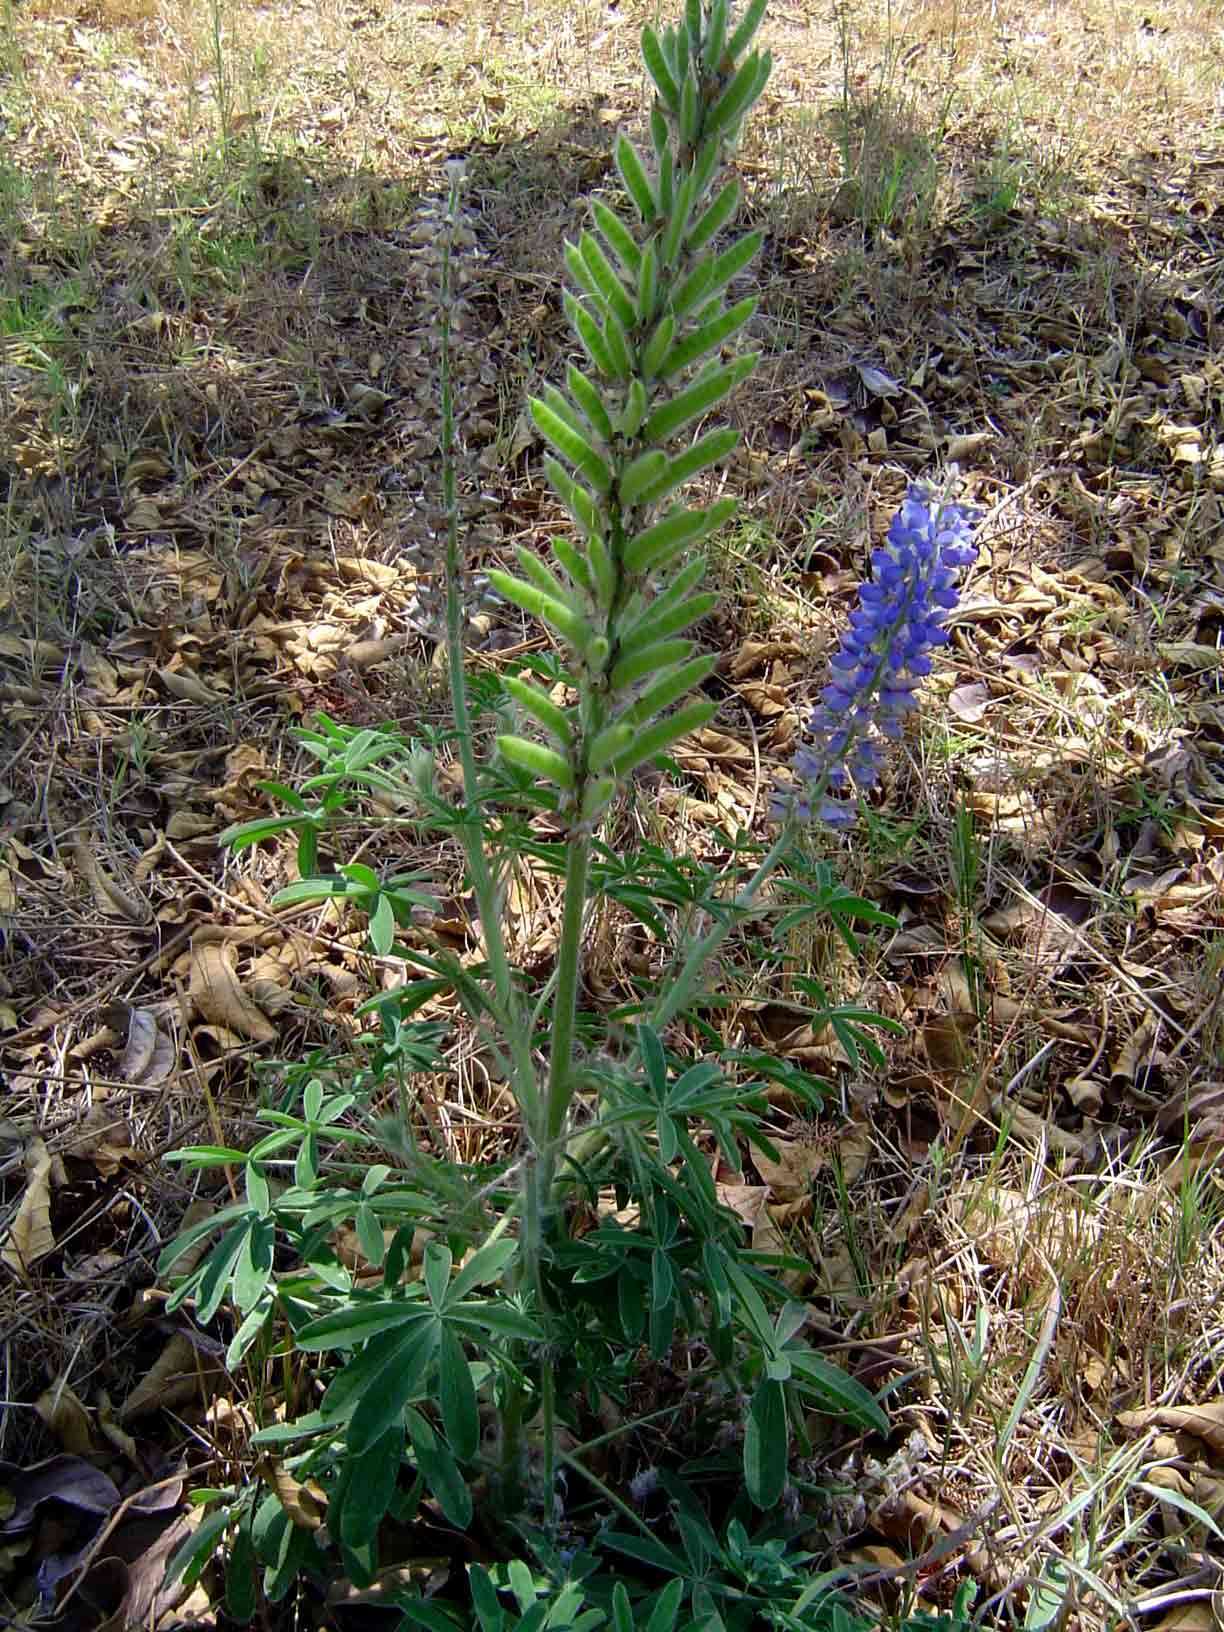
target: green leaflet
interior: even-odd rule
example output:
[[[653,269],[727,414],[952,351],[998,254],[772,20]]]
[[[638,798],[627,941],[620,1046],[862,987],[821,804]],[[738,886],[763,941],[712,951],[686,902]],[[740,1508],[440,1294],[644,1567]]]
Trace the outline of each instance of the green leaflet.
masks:
[[[660,259],[664,267],[672,267],[676,261],[682,241],[690,220],[697,191],[697,175],[694,169],[685,176],[674,198],[668,205],[668,220],[660,246]]]
[[[570,512],[580,529],[588,536],[602,530],[602,519],[594,497],[582,487],[556,458],[550,455],[544,461],[546,476],[554,490]]]
[[[678,320],[682,319],[713,295],[718,293],[754,259],[763,241],[763,235],[759,230],[747,234],[731,245],[712,260],[700,263],[687,277],[673,298],[670,308]]]
[[[517,546],[516,556],[525,577],[529,579],[551,599],[563,605],[571,604],[567,589],[552,571],[550,567],[525,546]]]
[[[707,74],[719,72],[725,47],[728,18],[728,0],[711,0],[705,38],[702,47],[702,61]]]
[[[607,727],[594,738],[588,747],[588,763],[591,770],[597,773],[605,770],[628,751],[634,739],[635,733],[632,723],[622,720]]]
[[[759,1383],[750,1405],[745,1433],[743,1457],[746,1487],[751,1500],[760,1509],[772,1508],[781,1497],[786,1481],[789,1440],[784,1390],[781,1382],[765,1379]]]
[[[593,234],[586,232],[581,239],[577,250],[609,312],[614,314],[624,329],[631,332],[637,321],[636,307]]]
[[[737,61],[750,44],[760,26],[764,16],[768,0],[750,0],[749,6],[726,45],[726,56],[733,62]]]
[[[712,673],[718,660],[715,654],[701,654],[665,673],[652,685],[645,690],[631,709],[630,716],[633,725],[641,727],[678,701],[689,691],[693,689]]]
[[[640,502],[642,496],[664,476],[668,467],[668,459],[660,450],[652,449],[640,455],[622,472],[619,483],[619,496],[623,506],[630,507]]]
[[[671,312],[666,312],[660,319],[641,354],[640,367],[643,378],[648,382],[655,376],[661,363],[671,347],[675,331],[675,319]]]
[[[550,542],[554,555],[575,586],[588,594],[593,593],[594,583],[589,564],[574,544],[562,535],[555,535]]]
[[[745,60],[727,88],[706,117],[706,131],[709,136],[733,135],[745,114],[760,95],[771,71],[772,62],[771,55],[767,52],[759,56],[755,54]]]
[[[686,247],[691,254],[697,254],[708,244],[736,213],[740,199],[740,183],[734,178],[723,187],[690,230],[686,238]]]
[[[611,442],[613,434],[612,425],[600,392],[591,379],[575,366],[571,364],[567,371],[567,381],[571,394],[594,431],[606,444]]]
[[[590,360],[597,370],[611,379],[620,378],[601,329],[589,313],[569,291],[563,291],[563,304],[570,323]]]
[[[690,68],[684,79],[680,94],[679,126],[682,139],[686,145],[691,146],[695,144],[698,135],[701,112],[696,74],[691,63]]]
[[[638,323],[644,325],[652,322],[657,308],[658,296],[658,260],[654,244],[650,243],[640,258],[637,279],[636,315]]]
[[[528,584],[498,569],[490,569],[487,576],[492,587],[505,598],[525,611],[547,623],[584,655],[589,651],[594,633],[584,619],[570,607],[555,600],[534,584]]]
[[[623,559],[628,570],[636,574],[650,571],[661,560],[703,535],[706,527],[706,512],[698,510],[676,510],[629,540],[623,549]]]
[[[647,676],[686,658],[695,650],[694,643],[689,639],[678,638],[655,642],[636,649],[627,655],[621,655],[611,671],[609,681],[614,693],[623,691]]]
[[[605,608],[610,607],[616,595],[617,581],[617,572],[608,551],[602,535],[597,534],[592,536],[588,544],[590,562],[595,583],[595,591],[598,604]]]
[[[620,433],[627,438],[633,438],[637,436],[649,408],[649,401],[645,387],[639,375],[634,375],[629,384],[626,400],[618,421]]]
[[[617,380],[627,380],[633,372],[633,360],[629,347],[627,335],[614,311],[609,310],[606,315],[603,327],[604,340],[615,369]]]

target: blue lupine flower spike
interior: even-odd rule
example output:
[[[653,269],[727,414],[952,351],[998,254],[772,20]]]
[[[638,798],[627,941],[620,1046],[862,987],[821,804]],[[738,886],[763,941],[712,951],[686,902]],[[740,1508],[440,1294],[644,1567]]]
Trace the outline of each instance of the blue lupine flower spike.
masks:
[[[794,786],[774,796],[773,813],[845,828],[855,819],[850,790],[862,793],[876,786],[883,764],[882,740],[900,739],[905,715],[917,707],[915,692],[932,667],[929,651],[950,639],[943,623],[958,601],[957,574],[976,560],[977,552],[970,539],[977,514],[967,506],[939,501],[924,487],[914,484],[890,525],[885,545],[872,553],[873,579],[860,586],[858,607],[849,615],[849,628],[831,662],[831,673],[808,727],[812,742],[798,750],[793,760]]]

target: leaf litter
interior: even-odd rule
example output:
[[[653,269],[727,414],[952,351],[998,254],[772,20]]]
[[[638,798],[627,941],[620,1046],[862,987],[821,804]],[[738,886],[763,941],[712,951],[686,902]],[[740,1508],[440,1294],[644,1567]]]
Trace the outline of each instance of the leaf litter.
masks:
[[[728,831],[760,821],[773,771],[798,742],[839,612],[904,476],[953,459],[986,512],[986,557],[915,739],[845,866],[848,884],[902,918],[859,968],[819,941],[794,949],[839,994],[907,1024],[880,1070],[788,1019],[786,975],[740,955],[747,1002],[727,1012],[755,1044],[830,1081],[830,1111],[810,1125],[779,1109],[776,1160],[716,1180],[758,1245],[811,1258],[798,1290],[822,1322],[920,1374],[896,1410],[931,1453],[857,1479],[911,1482],[849,1527],[864,1555],[893,1569],[983,1509],[982,1481],[932,1470],[981,1457],[1022,1399],[1012,1443],[1098,1457],[1145,1431],[1196,1502],[1218,1470],[1217,1445],[1191,1425],[1212,1405],[1210,1310],[1220,1287],[1218,1063],[1224,784],[1218,773],[1224,583],[1219,160],[1176,94],[1132,107],[1127,134],[1103,129],[1078,179],[1043,177],[1036,156],[1012,205],[981,189],[991,127],[970,77],[936,211],[871,218],[869,152],[855,192],[835,187],[842,155],[787,122],[822,100],[821,27],[780,12],[772,27],[800,88],[770,108],[782,151],[812,165],[812,184],[750,147],[743,167],[772,235],[762,319],[788,334],[742,404],[746,440],[730,480],[766,537],[729,540],[721,574],[724,713],[675,753],[682,775],[650,790],[677,846],[721,864]],[[227,1389],[218,1340],[166,1320],[147,1264],[191,1203],[154,1158],[193,1137],[250,1136],[253,1060],[291,1057],[356,1030],[353,1011],[379,978],[354,923],[269,912],[294,858],[274,844],[237,869],[217,856],[217,832],[272,808],[260,784],[302,774],[289,728],[321,710],[350,723],[438,724],[436,356],[432,286],[440,169],[468,94],[442,73],[421,78],[415,148],[401,152],[308,78],[285,83],[293,113],[244,112],[235,140],[292,116],[307,144],[300,164],[251,142],[249,216],[191,192],[190,153],[205,146],[152,43],[124,19],[71,23],[35,10],[21,19],[21,48],[49,93],[13,153],[77,152],[71,183],[96,229],[82,300],[66,304],[52,350],[91,412],[66,415],[52,374],[23,352],[0,397],[12,504],[34,518],[4,589],[0,660],[5,742],[0,831],[0,1033],[17,1142],[3,1169],[5,1298],[33,1286],[49,1307],[15,1388],[32,1405],[8,1488],[90,1490],[72,1447],[127,1477],[187,1444],[166,1406],[197,1428]],[[557,524],[520,403],[528,380],[558,367],[558,250],[575,194],[603,182],[614,113],[549,131],[515,113],[471,149],[475,207],[461,247],[457,358],[465,541],[474,573]],[[949,1556],[1000,1590],[1038,1562],[1049,1501],[1080,1488],[1037,1449],[1013,1495],[1011,1539]],[[59,286],[64,250],[35,198],[5,272],[21,294]],[[649,933],[616,926],[593,950],[590,989],[611,999],[658,956]],[[523,962],[547,979],[558,897],[545,877],[514,898]],[[505,1152],[502,1110],[461,1054],[455,1083],[474,1157]],[[1035,78],[1098,58],[1089,6],[1035,50]],[[637,105],[628,16],[591,63],[614,108]],[[473,620],[473,661],[492,674],[537,638],[491,612]],[[1119,1551],[1136,1595],[1175,1575],[1169,1553]],[[65,74],[102,122],[88,141],[63,141]],[[367,35],[328,13],[339,61],[378,51],[383,21]],[[1017,22],[1003,7],[998,32],[965,35],[996,74]],[[1194,1205],[1205,1210],[1194,1265],[1181,1270],[1170,1243]],[[927,98],[939,17],[922,15],[914,75]],[[1062,1304],[1049,1338],[1028,1300],[1056,1282]],[[452,860],[424,845],[443,899],[460,894]],[[988,1346],[984,1381],[965,1360],[982,1314]],[[126,1578],[109,1589],[115,1606],[152,1600]],[[460,910],[446,921],[468,957],[479,952]],[[85,1284],[85,1324],[53,1307]],[[121,1402],[107,1429],[95,1377]],[[500,50],[521,51],[514,29],[493,25]]]

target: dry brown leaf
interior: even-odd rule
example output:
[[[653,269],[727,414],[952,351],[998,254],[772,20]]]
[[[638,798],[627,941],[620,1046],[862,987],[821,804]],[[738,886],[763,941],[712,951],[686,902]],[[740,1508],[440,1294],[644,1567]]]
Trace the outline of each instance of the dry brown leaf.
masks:
[[[133,924],[144,925],[152,920],[152,907],[146,899],[117,879],[100,864],[83,837],[78,835],[73,847],[77,863],[90,888],[99,909],[109,916],[118,916]]]
[[[56,1248],[50,1215],[53,1162],[44,1141],[37,1137],[30,1140],[25,1153],[26,1171],[26,1187],[0,1253],[0,1263],[20,1277],[25,1278],[30,1268]]]
[[[156,1015],[149,1009],[137,1008],[130,1011],[126,1044],[119,1060],[119,1073],[127,1082],[144,1087],[157,1087],[169,1078],[177,1061],[177,1049],[172,1038],[162,1030]]]
[[[116,1418],[114,1407],[108,1393],[101,1391],[97,1411],[97,1426],[103,1437],[135,1467],[144,1471],[144,1462],[137,1447],[135,1439],[121,1428]]]
[[[1177,1194],[1188,1184],[1198,1179],[1199,1175],[1219,1164],[1224,1157],[1224,1135],[1218,1133],[1213,1136],[1195,1141],[1179,1153],[1161,1173],[1161,1185],[1171,1193]]]
[[[1093,1136],[1088,1133],[1080,1133],[1067,1130],[1002,1095],[995,1095],[991,1101],[991,1112],[1001,1121],[1006,1119],[1010,1133],[1025,1144],[1039,1146],[1043,1144],[1055,1154],[1071,1157],[1082,1157],[1093,1147]]]
[[[34,1408],[46,1426],[58,1441],[64,1451],[86,1459],[97,1452],[97,1445],[88,1413],[79,1398],[65,1382],[60,1382],[43,1392],[36,1400]]]
[[[184,670],[162,667],[156,671],[165,688],[177,699],[202,705],[215,705],[226,700],[222,694],[214,690],[197,676]]]
[[[776,1161],[754,1145],[752,1152],[753,1164],[768,1190],[779,1200],[792,1199],[806,1193],[827,1160],[827,1147],[817,1138],[801,1138],[796,1140],[775,1139],[771,1141],[778,1154]]]
[[[1092,1251],[1100,1236],[1100,1221],[1090,1213],[1069,1206],[1057,1209],[1006,1186],[986,1183],[967,1192],[961,1202],[961,1226],[984,1260],[1000,1271],[1014,1271],[1027,1282],[1062,1273],[1072,1260]]]
[[[360,671],[374,666],[400,653],[408,644],[408,637],[403,634],[381,638],[355,641],[344,651],[344,660],[352,668]]]
[[[181,1332],[172,1336],[149,1371],[138,1383],[119,1409],[119,1421],[126,1422],[162,1409],[179,1407],[197,1400],[202,1382],[215,1372],[187,1335]]]
[[[948,707],[957,718],[966,723],[977,723],[986,715],[992,701],[991,693],[986,685],[980,682],[968,682],[953,689],[947,698]]]
[[[718,1201],[736,1214],[747,1226],[756,1227],[770,1193],[769,1185],[755,1185],[740,1183],[720,1183],[715,1186]]]
[[[313,1480],[306,1484],[299,1482],[271,1457],[263,1457],[256,1463],[256,1471],[273,1487],[290,1521],[298,1528],[314,1531],[320,1529],[327,1512],[327,1497],[321,1487]]]
[[[1157,1622],[1153,1623],[1149,1632],[1219,1632],[1221,1620],[1212,1604],[1206,1601],[1199,1601],[1179,1605],[1170,1610]]]
[[[1164,1427],[1176,1433],[1187,1433],[1203,1441],[1216,1456],[1224,1457],[1224,1399],[1192,1406],[1143,1407],[1118,1413],[1116,1419],[1119,1426],[1128,1433],[1139,1433],[1152,1426]]]
[[[189,995],[197,1011],[204,1019],[257,1043],[266,1044],[275,1041],[278,1033],[267,1017],[242,988],[235,972],[236,949],[229,943],[207,943],[203,946],[193,945],[190,970]]]

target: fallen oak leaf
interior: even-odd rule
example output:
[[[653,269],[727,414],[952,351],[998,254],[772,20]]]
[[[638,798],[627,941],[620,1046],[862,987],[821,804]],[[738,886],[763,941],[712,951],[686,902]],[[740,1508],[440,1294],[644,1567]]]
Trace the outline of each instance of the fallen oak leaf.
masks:
[[[97,1445],[87,1411],[73,1390],[63,1380],[42,1393],[35,1402],[34,1409],[65,1451],[73,1455],[85,1458],[97,1453]]]
[[[82,836],[78,836],[74,844],[74,855],[82,874],[88,883],[97,905],[105,915],[121,917],[132,924],[145,925],[151,921],[153,914],[149,902],[124,886],[101,865]]]
[[[53,1162],[45,1142],[37,1137],[29,1142],[26,1151],[27,1184],[0,1253],[0,1263],[24,1280],[32,1266],[55,1250],[56,1244],[50,1217],[51,1185]]]
[[[1176,1433],[1188,1433],[1203,1441],[1214,1454],[1224,1457],[1224,1400],[1190,1406],[1143,1407],[1120,1412],[1114,1420],[1126,1433],[1140,1433],[1152,1426],[1166,1427]]]
[[[155,671],[170,695],[180,700],[205,705],[215,705],[228,700],[220,693],[215,691],[196,676],[185,671],[163,667]]]
[[[78,1456],[63,1453],[22,1470],[10,1464],[0,1464],[0,1480],[14,1501],[11,1511],[0,1523],[0,1535],[8,1536],[26,1529],[33,1523],[37,1509],[44,1501],[55,1500],[83,1512],[99,1515],[109,1514],[120,1501],[120,1494],[114,1483],[104,1472]]]
[[[163,1032],[153,1011],[145,1008],[132,1008],[128,1018],[127,1041],[119,1060],[119,1073],[125,1081],[142,1087],[155,1087],[166,1081],[173,1071],[177,1060],[177,1049],[172,1038]]]
[[[146,1375],[139,1382],[117,1412],[121,1423],[167,1408],[179,1407],[197,1399],[202,1385],[210,1375],[215,1375],[219,1368],[208,1363],[186,1333],[180,1332],[172,1336]]]
[[[276,1040],[277,1031],[263,1012],[245,992],[239,982],[234,967],[235,949],[230,942],[193,944],[189,980],[189,996],[201,1018],[257,1043],[268,1044]]]

